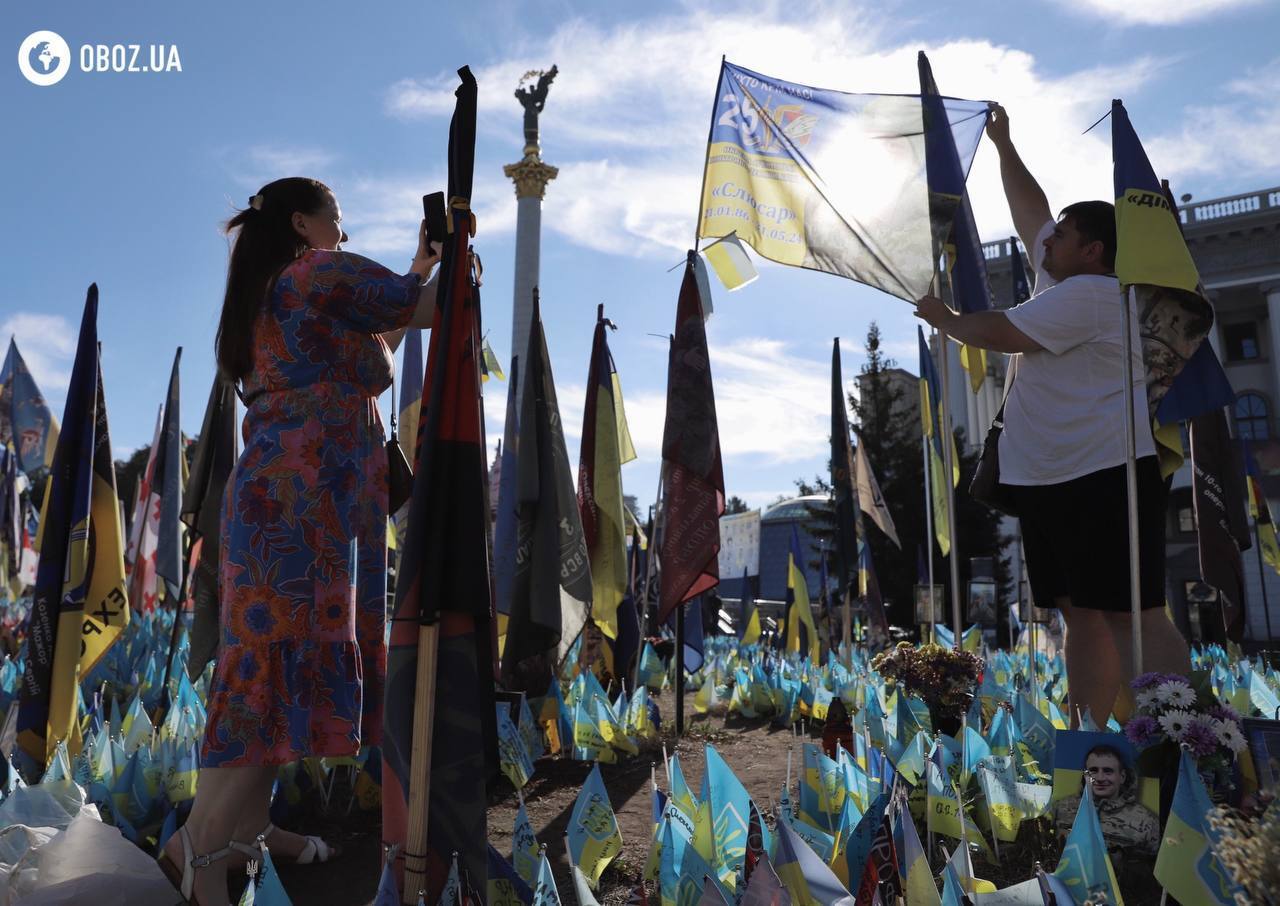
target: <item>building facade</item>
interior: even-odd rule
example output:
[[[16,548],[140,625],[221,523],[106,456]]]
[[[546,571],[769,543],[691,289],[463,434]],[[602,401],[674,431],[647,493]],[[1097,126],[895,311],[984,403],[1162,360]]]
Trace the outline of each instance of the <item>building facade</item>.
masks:
[[[1215,310],[1215,324],[1209,338],[1236,395],[1230,414],[1231,429],[1237,441],[1247,440],[1263,474],[1262,488],[1273,513],[1280,512],[1280,442],[1276,409],[1280,404],[1280,187],[1198,202],[1184,195],[1181,216],[1187,243]],[[1173,477],[1166,527],[1168,601],[1186,632],[1194,638],[1217,637],[1212,621],[1220,619],[1214,591],[1201,583],[1191,489],[1191,467],[1188,461]],[[1246,640],[1259,645],[1280,637],[1280,575],[1259,561],[1255,536],[1253,549],[1244,552]],[[991,392],[985,400],[967,391],[966,377],[952,355],[951,386],[965,392],[952,394],[952,424],[965,429],[966,443],[979,445],[998,406],[1004,380],[1005,361],[989,361]],[[1014,302],[1011,278],[1012,254],[1021,253],[1017,240],[1010,238],[983,245],[995,308],[1010,308]]]

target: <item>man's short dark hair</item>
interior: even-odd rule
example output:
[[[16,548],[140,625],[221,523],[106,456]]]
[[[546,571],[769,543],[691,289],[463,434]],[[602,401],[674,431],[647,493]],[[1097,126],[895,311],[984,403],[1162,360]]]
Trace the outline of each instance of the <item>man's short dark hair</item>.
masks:
[[[1108,271],[1114,270],[1117,245],[1117,237],[1114,205],[1105,201],[1096,200],[1073,203],[1060,211],[1060,218],[1069,217],[1075,229],[1086,242],[1100,241],[1103,246],[1102,262]]]

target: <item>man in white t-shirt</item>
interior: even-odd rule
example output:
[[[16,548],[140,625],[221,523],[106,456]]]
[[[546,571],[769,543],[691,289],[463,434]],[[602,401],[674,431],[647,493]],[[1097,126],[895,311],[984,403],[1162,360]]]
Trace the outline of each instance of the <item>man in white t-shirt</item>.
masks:
[[[1114,270],[1116,235],[1114,206],[1104,201],[1087,201],[1069,205],[1054,222],[1045,195],[1014,150],[1004,108],[995,107],[986,130],[1000,156],[1001,173],[1014,224],[1035,265],[1035,289],[1031,299],[1009,310],[959,314],[931,295],[919,300],[917,316],[962,343],[1014,355],[999,447],[1000,481],[1013,488],[1033,596],[1038,607],[1059,607],[1068,626],[1065,649],[1073,727],[1086,707],[1100,725],[1113,710],[1117,697],[1139,670],[1132,662],[1127,501],[1122,296]],[[1134,359],[1132,412],[1138,460],[1139,557],[1144,655],[1140,670],[1189,674],[1190,660],[1186,642],[1164,612],[1166,486],[1160,476],[1147,411],[1140,341],[1135,327],[1130,348]]]

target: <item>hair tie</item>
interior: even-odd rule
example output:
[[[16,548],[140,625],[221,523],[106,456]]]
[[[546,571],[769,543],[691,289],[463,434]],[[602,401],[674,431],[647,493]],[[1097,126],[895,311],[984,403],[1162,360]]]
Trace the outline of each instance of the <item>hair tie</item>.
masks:
[[[260,211],[263,204],[263,195],[260,193],[253,196],[249,199],[249,205],[252,209]]]

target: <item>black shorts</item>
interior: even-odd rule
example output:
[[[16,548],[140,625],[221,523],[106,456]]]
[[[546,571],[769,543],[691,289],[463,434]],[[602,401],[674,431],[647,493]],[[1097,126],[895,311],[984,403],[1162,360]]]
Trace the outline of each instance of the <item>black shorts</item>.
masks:
[[[1038,607],[1055,608],[1054,598],[1069,597],[1073,607],[1116,612],[1130,612],[1130,593],[1126,469],[1122,464],[1055,485],[1013,486],[1033,600]],[[1165,547],[1167,488],[1161,476],[1156,456],[1137,459],[1137,482],[1141,608],[1147,609],[1165,605]]]

